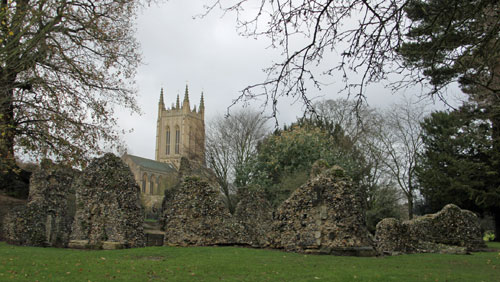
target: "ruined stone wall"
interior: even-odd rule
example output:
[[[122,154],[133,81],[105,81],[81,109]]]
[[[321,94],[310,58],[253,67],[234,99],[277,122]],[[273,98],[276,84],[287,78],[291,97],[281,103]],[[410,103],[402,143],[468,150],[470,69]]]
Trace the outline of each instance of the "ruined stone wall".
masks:
[[[74,187],[76,194],[76,213],[72,229],[71,240],[76,241],[86,241],[86,247],[95,248],[102,248],[105,242],[113,242],[122,247],[144,247],[143,214],[140,199],[140,191],[128,166],[119,158],[112,154],[107,154],[102,157],[94,159],[75,182]]]
[[[243,245],[248,245],[254,247],[267,247],[274,236],[272,236],[273,212],[272,206],[269,203],[262,192],[243,188],[238,190],[237,197],[239,200],[234,213],[234,220],[241,226],[239,230],[241,230],[240,236],[237,239],[238,244]]]
[[[479,220],[475,214],[466,210],[462,210],[455,205],[449,204],[443,208],[440,212],[416,218],[412,220],[402,221],[391,218],[383,220],[377,224],[376,231],[376,235],[377,249],[382,253],[388,254],[409,253],[464,253],[486,247],[482,239],[482,235]]]
[[[239,231],[239,226],[232,218],[221,198],[220,192],[206,181],[192,176],[184,178],[178,189],[168,191],[165,196],[163,210],[163,217],[162,221],[164,225],[165,237],[165,243],[169,245],[179,245],[183,246],[192,245],[200,246],[215,245],[228,245],[237,244],[236,239],[241,231]]]
[[[69,237],[75,209],[75,202],[74,190],[71,189],[73,180],[77,172],[68,167],[53,164],[48,161],[43,163],[41,168],[32,173],[30,180],[30,189],[28,202],[26,207],[19,207],[13,210],[4,220],[4,226],[5,238],[8,243],[20,245],[41,246],[66,247],[69,241]]]
[[[222,200],[220,191],[204,179],[194,176],[185,177],[177,188],[166,193],[164,199],[162,220],[165,232],[165,243],[175,245],[247,245],[255,247],[264,247],[277,248],[298,252],[364,256],[375,255],[374,243],[365,225],[365,216],[364,193],[354,185],[341,168],[337,167],[313,175],[311,180],[299,188],[275,212],[261,193],[246,189],[240,189],[237,196],[239,200],[234,215],[230,214]]]
[[[26,206],[27,202],[26,200],[22,200],[14,198],[1,194],[0,195],[0,241],[4,241],[5,240],[4,231],[4,220],[7,215],[11,212],[18,207]]]
[[[288,251],[344,255],[375,255],[374,244],[365,224],[365,199],[363,191],[356,187],[346,175],[342,168],[337,166],[320,173],[316,172],[312,174],[313,178],[299,188],[277,209],[274,226],[275,239],[273,244],[275,248],[282,248]]]

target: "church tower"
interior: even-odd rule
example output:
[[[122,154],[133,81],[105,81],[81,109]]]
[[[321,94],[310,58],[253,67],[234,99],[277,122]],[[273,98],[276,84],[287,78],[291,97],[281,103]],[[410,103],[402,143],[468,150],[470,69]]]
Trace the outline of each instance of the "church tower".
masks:
[[[156,146],[155,160],[161,162],[170,163],[178,169],[180,165],[180,161],[181,157],[186,157],[191,161],[195,161],[205,165],[205,135],[204,112],[204,103],[203,92],[201,95],[200,104],[197,111],[196,106],[192,109],[190,107],[188,86],[186,85],[184,97],[182,105],[177,94],[176,103],[170,108],[165,108],[163,87],[161,90],[158,111]]]

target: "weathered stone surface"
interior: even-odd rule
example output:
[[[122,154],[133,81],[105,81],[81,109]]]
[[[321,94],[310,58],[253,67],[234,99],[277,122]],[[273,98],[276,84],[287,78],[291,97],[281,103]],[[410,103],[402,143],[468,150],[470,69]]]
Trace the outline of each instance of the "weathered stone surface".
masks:
[[[4,241],[5,240],[4,231],[4,218],[17,207],[22,206],[26,206],[27,202],[28,201],[14,198],[1,194],[0,195],[0,241]]]
[[[164,232],[150,231],[149,230],[145,232],[146,238],[146,246],[163,246],[164,244],[165,236]]]
[[[213,171],[205,166],[199,163],[200,162],[191,161],[185,157],[182,157],[180,161],[180,165],[178,173],[178,181],[179,185],[186,177],[195,177],[205,181],[210,185],[215,186],[217,185],[216,177]]]
[[[76,213],[71,235],[71,240],[88,240],[90,248],[102,248],[105,241],[121,243],[124,247],[143,247],[145,243],[142,208],[140,204],[140,191],[128,166],[119,158],[112,154],[107,154],[102,157],[94,159],[75,182],[74,187],[76,194]]]
[[[70,168],[65,166],[52,164],[49,160],[43,163],[41,168],[32,173],[30,180],[30,189],[28,203],[25,208],[14,209],[6,218],[4,228],[6,240],[8,243],[20,245],[66,247],[68,243],[75,209],[74,192],[71,187],[76,172]]]
[[[416,218],[412,220],[402,221],[391,218],[385,219],[378,223],[376,229],[376,236],[377,248],[381,253],[388,254],[411,253],[463,253],[487,247],[483,241],[480,227],[479,220],[475,214],[466,210],[462,210],[455,205],[449,204],[443,208],[440,212]]]
[[[296,190],[278,209],[275,216],[274,231],[275,236],[273,244],[274,248],[282,248],[288,251],[343,255],[375,255],[374,244],[365,224],[365,199],[363,191],[353,185],[350,179],[346,176],[342,168],[335,166],[320,173],[315,171],[312,175],[317,175]]]
[[[90,248],[89,244],[89,240],[70,240],[69,244],[68,245],[69,248],[80,249],[86,249]]]
[[[223,203],[218,190],[208,184],[208,182],[197,177],[185,177],[178,189],[168,191],[165,196],[162,221],[165,232],[165,244],[186,246],[189,245],[204,246],[209,245],[222,245],[235,244],[238,236],[241,232],[241,226],[234,221]]]
[[[242,188],[238,190],[237,196],[239,200],[234,213],[234,218],[241,226],[241,230],[239,238],[237,238],[238,244],[245,245],[249,245],[253,247],[265,247],[269,245],[270,237],[272,231],[273,217],[273,210],[269,202],[265,198],[262,192]]]
[[[102,249],[106,250],[110,250],[123,249],[125,246],[121,243],[119,242],[105,241],[103,242],[102,243]]]

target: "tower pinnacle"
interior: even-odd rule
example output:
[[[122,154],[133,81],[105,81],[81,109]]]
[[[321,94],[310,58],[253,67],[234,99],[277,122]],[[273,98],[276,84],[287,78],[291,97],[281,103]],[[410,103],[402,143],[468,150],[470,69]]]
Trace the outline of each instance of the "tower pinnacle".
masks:
[[[187,102],[185,101],[189,102],[189,96],[188,85],[186,85],[185,91],[184,102]]]
[[[204,96],[202,91],[200,100],[199,111],[200,113],[204,113],[204,108],[205,110],[204,103]]]
[[[188,85],[186,85],[184,98],[182,106],[182,108],[186,110],[186,111],[190,111],[189,98],[189,96]]]
[[[162,86],[160,94],[160,99],[159,104],[163,106],[164,104],[164,91]]]

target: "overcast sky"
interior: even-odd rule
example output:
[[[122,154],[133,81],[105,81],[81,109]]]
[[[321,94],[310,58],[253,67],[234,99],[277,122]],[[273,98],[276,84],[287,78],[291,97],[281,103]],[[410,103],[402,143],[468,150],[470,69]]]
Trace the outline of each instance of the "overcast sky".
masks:
[[[221,19],[220,13],[213,13],[202,19],[192,19],[204,11],[202,1],[171,0],[145,9],[139,15],[137,30],[137,38],[141,45],[144,65],[139,68],[137,74],[138,102],[143,112],[141,116],[128,114],[121,111],[117,112],[119,124],[124,130],[133,129],[132,133],[125,134],[124,139],[129,153],[148,158],[154,159],[157,113],[160,88],[164,87],[165,103],[168,108],[174,102],[177,94],[183,96],[185,85],[189,84],[190,101],[192,105],[199,105],[200,95],[204,91],[206,114],[206,122],[216,115],[225,113],[228,107],[245,86],[263,81],[266,75],[261,70],[279,59],[279,51],[267,48],[270,42],[263,38],[258,40],[239,36],[236,31],[234,15],[227,15]],[[395,101],[399,98],[381,86],[372,86],[367,99],[370,106],[381,107]],[[302,112],[302,104],[282,100],[279,105],[279,120],[281,124],[293,122]],[[334,99],[341,97],[337,92],[342,85],[336,84],[321,90],[313,90],[309,96]],[[260,109],[261,103],[257,101],[249,106]]]

